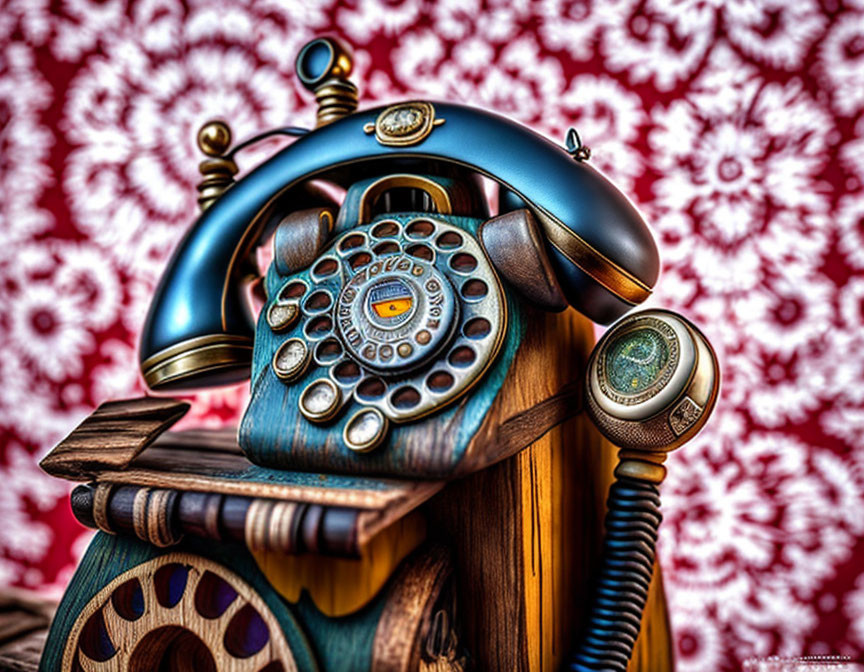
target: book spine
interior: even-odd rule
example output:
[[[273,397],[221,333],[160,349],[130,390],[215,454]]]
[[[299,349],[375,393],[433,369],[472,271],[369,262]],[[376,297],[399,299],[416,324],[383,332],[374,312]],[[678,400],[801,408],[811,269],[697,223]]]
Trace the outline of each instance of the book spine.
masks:
[[[103,483],[76,486],[71,495],[71,507],[76,518],[86,526],[114,534],[132,535],[159,547],[175,545],[186,535],[219,541],[243,542],[251,551],[271,551],[289,554],[312,553],[343,557],[359,557],[357,538],[359,510],[345,507],[329,507],[315,504],[210,493]]]

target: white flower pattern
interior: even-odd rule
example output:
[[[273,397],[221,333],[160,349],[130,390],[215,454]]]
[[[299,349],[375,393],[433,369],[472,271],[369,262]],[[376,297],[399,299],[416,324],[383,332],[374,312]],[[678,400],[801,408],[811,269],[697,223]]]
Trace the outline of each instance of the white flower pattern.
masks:
[[[486,107],[526,123],[560,143],[571,125],[594,151],[592,163],[613,178],[646,215],[661,247],[665,271],[651,304],[678,309],[703,325],[724,366],[722,398],[705,434],[669,459],[660,554],[674,628],[678,670],[728,672],[750,655],[864,653],[864,334],[864,3],[777,0],[536,0],[258,1],[180,0],[0,0],[0,348],[0,437],[0,474],[7,485],[0,495],[0,582],[60,591],[89,534],[70,522],[63,500],[69,489],[38,471],[35,461],[101,401],[141,394],[135,341],[160,271],[196,212],[196,130],[207,118],[224,117],[240,139],[270,126],[312,123],[314,102],[292,76],[298,48],[315,34],[335,34],[354,44],[362,106],[409,98],[448,99]],[[184,426],[235,422],[249,392],[242,386],[198,395]],[[254,166],[273,147],[240,155],[241,171]]]

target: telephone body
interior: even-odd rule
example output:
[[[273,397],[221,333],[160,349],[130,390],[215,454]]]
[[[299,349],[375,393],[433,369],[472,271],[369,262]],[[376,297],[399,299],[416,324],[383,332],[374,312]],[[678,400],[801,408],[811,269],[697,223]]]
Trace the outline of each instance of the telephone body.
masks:
[[[424,478],[454,477],[505,458],[548,430],[542,421],[521,445],[495,446],[476,438],[520,347],[527,313],[537,309],[559,311],[571,304],[597,322],[608,323],[649,296],[660,266],[656,246],[638,211],[602,174],[535,132],[493,114],[464,106],[420,101],[354,113],[308,133],[225,191],[204,213],[176,252],[156,293],[141,343],[143,376],[153,390],[167,391],[252,377],[252,396],[239,430],[240,445],[253,462],[272,468]],[[263,282],[267,297],[254,329],[245,303],[243,279],[254,274],[250,260],[255,247],[272,236],[274,258]],[[316,180],[346,189],[339,205],[314,188]],[[498,189],[498,213],[490,218],[482,177]]]

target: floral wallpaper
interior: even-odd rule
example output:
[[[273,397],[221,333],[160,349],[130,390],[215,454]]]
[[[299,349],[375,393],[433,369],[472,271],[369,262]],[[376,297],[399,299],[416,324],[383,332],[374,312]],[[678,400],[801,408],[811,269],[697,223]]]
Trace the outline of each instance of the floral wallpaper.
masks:
[[[295,54],[311,36],[335,33],[354,45],[362,107],[411,97],[460,101],[513,117],[562,143],[568,126],[575,126],[593,151],[591,162],[609,175],[642,209],[660,245],[665,269],[652,303],[677,309],[701,324],[718,350],[724,372],[722,399],[705,433],[669,459],[660,554],[666,577],[679,671],[736,670],[748,655],[864,653],[864,74],[864,7],[859,0],[651,0],[559,1],[397,0],[220,2],[216,0],[0,0],[0,508],[0,582],[59,594],[89,538],[68,511],[68,485],[46,477],[36,466],[39,458],[102,401],[141,394],[135,344],[152,291],[172,249],[196,216],[197,128],[212,117],[228,119],[238,139],[277,125],[314,123],[314,103],[292,74]],[[244,386],[199,394],[186,425],[217,425],[234,420],[247,394]],[[246,170],[273,150],[272,146],[242,157]]]

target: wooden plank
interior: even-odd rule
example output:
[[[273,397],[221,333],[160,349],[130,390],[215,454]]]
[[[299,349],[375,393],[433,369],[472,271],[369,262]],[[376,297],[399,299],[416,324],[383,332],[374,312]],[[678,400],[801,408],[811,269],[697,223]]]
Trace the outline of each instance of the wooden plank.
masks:
[[[99,471],[107,468],[122,469],[160,434],[182,417],[189,410],[189,404],[171,399],[147,397],[136,399],[108,402],[102,405],[76,428],[43,459],[40,465],[46,472],[54,476],[74,480],[89,480]]]
[[[458,474],[467,474],[509,457],[538,439],[553,427],[580,413],[582,406],[581,392],[585,364],[594,340],[592,324],[571,310],[558,314],[526,309],[527,331],[499,394],[494,401],[481,426],[469,444],[465,457],[458,467]]]
[[[47,629],[37,630],[23,637],[0,647],[0,672],[37,672],[42,652],[44,648],[47,635]]]
[[[50,622],[56,608],[56,604],[39,596],[7,588],[0,595],[0,672],[36,672]]]
[[[229,426],[224,428],[212,429],[201,428],[178,431],[167,431],[156,438],[152,444],[153,448],[182,448],[242,455],[242,451],[237,441],[237,427]]]
[[[557,426],[523,452],[453,484],[426,505],[430,532],[453,547],[465,642],[479,670],[558,670],[576,643],[591,597],[591,578],[598,572],[605,504],[617,454],[583,414]],[[500,404],[520,403],[519,399],[564,385],[566,381],[581,380],[583,365],[593,344],[593,325],[572,311],[559,315],[547,315],[534,335],[538,346],[521,353],[528,358],[512,388],[504,389]],[[653,587],[645,624],[634,654],[633,672],[667,672],[671,670],[671,647],[662,591]],[[500,417],[507,414],[506,408],[492,409]]]
[[[143,454],[140,460],[135,460],[123,471],[101,471],[94,476],[97,482],[135,485],[283,500],[333,506],[340,506],[378,510],[393,507],[395,512],[407,512],[440,490],[444,484],[440,481],[414,481],[380,478],[284,471],[264,468],[251,464],[241,456],[211,454],[189,451],[170,451],[165,455],[164,449],[154,447]]]
[[[406,672],[417,669],[421,659],[421,652],[425,648],[422,635],[429,630],[431,620],[435,615],[432,611],[453,571],[448,551],[442,546],[432,546],[428,552],[414,556],[405,563],[396,576],[388,593],[384,609],[376,629],[373,650],[372,668],[378,672]],[[460,669],[442,665],[433,669]],[[441,605],[452,617],[449,609]]]

